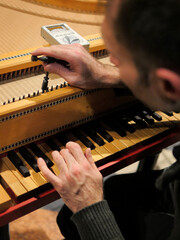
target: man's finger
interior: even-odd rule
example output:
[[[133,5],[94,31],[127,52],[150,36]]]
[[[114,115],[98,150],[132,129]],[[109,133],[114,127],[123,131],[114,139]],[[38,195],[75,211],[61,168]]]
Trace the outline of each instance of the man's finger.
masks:
[[[95,163],[92,157],[91,150],[90,148],[87,148],[84,154],[87,159],[91,165],[95,165]]]
[[[69,150],[67,149],[62,149],[60,152],[60,154],[66,163],[67,167],[70,168],[71,168],[72,164],[75,164],[76,162],[73,156]]]
[[[70,141],[70,143],[69,141],[66,145],[66,147],[70,152],[78,163],[80,163],[84,161],[85,159],[84,154],[79,144]]]
[[[55,175],[54,174],[47,166],[45,162],[42,158],[38,158],[37,163],[38,161],[38,166],[44,177],[45,177],[48,182],[52,183],[53,186],[55,186],[59,184],[60,184],[60,179],[57,179],[59,178]]]
[[[60,46],[62,45],[54,46],[53,45],[49,47],[42,47],[38,49],[37,49],[31,53],[31,54],[35,56],[44,55],[58,59],[67,61],[68,62],[72,62],[72,55],[74,59],[76,56],[72,50],[72,46],[67,45],[69,46],[67,47],[66,45]]]
[[[61,155],[58,151],[53,151],[52,154],[52,156],[60,172],[60,174],[63,174],[68,171],[67,165],[65,161]]]

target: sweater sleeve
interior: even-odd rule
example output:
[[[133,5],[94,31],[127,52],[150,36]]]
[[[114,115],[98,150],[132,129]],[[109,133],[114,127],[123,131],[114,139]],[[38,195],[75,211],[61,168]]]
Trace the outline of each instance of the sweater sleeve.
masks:
[[[85,208],[74,214],[71,218],[72,222],[73,221],[77,228],[81,238],[81,240],[122,240],[124,239],[117,224],[113,215],[108,205],[107,201],[104,200],[102,201],[94,204]]]

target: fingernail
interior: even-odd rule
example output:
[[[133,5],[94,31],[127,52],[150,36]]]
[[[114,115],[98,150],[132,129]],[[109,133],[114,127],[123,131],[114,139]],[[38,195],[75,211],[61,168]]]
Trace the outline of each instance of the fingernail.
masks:
[[[38,158],[37,160],[39,164],[43,163],[43,159],[42,158]]]

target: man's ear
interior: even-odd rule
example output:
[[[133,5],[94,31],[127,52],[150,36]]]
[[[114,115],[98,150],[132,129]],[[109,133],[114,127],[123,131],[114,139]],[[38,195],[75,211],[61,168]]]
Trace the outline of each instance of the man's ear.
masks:
[[[172,100],[179,100],[180,98],[180,76],[175,72],[171,70],[163,68],[160,68],[156,70],[156,75],[158,79],[158,86],[161,93],[162,94]]]

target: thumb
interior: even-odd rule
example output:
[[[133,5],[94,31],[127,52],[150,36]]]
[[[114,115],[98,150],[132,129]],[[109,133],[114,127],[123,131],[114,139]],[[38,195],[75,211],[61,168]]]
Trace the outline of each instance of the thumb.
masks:
[[[54,187],[57,186],[59,183],[60,185],[58,177],[48,168],[45,162],[42,158],[38,158],[38,161],[37,159],[38,166],[42,174],[46,179],[49,183],[50,182]]]

